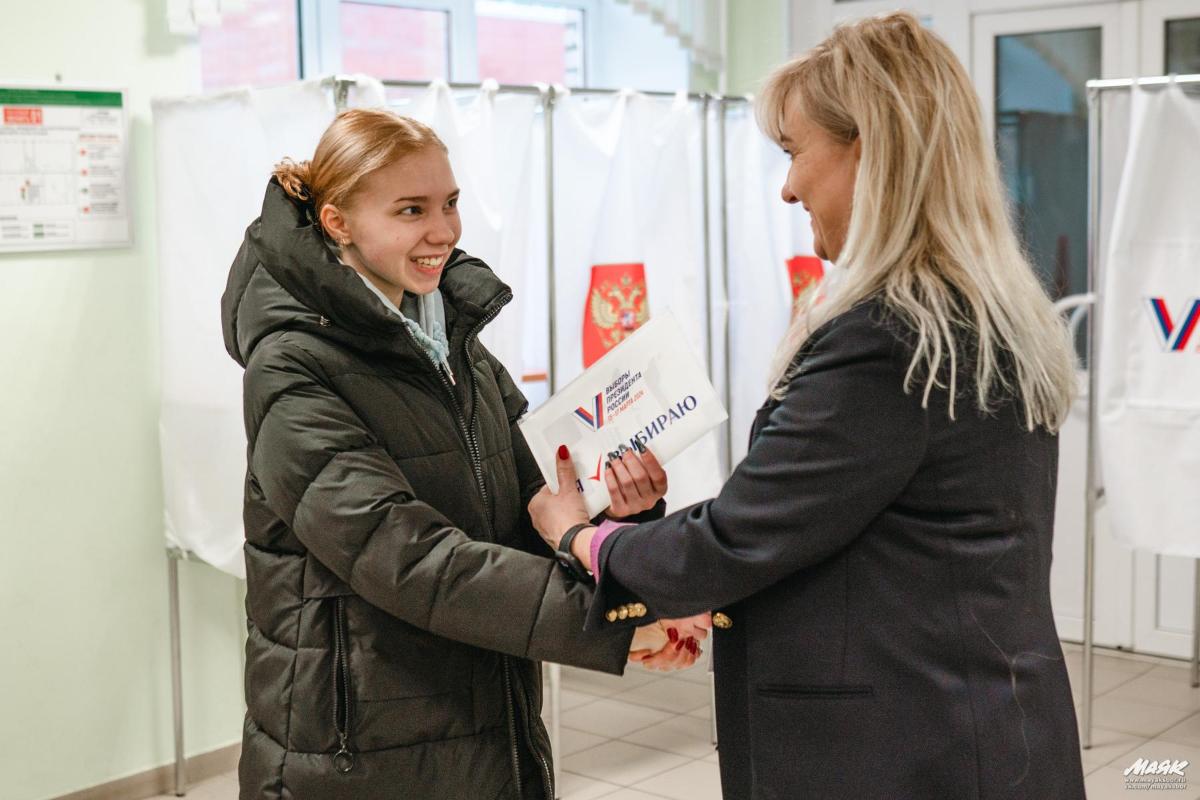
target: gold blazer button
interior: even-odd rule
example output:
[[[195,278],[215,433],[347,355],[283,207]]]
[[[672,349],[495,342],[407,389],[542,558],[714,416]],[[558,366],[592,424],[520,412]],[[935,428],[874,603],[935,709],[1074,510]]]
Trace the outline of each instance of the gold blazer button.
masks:
[[[618,619],[618,612],[614,609],[610,609],[605,616],[608,622],[615,623]]]
[[[718,612],[713,614],[712,621],[714,626],[720,629],[728,629],[732,627],[733,623],[730,617],[723,613]]]

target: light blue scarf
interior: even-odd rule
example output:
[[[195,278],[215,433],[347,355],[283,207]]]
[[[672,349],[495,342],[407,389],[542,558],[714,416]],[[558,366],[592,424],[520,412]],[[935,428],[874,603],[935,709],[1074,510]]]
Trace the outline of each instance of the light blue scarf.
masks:
[[[370,291],[378,297],[388,310],[396,314],[411,333],[418,344],[435,363],[443,368],[451,383],[456,383],[448,361],[449,347],[446,329],[444,303],[440,290],[436,289],[425,295],[404,294],[399,308],[367,278],[356,272]]]

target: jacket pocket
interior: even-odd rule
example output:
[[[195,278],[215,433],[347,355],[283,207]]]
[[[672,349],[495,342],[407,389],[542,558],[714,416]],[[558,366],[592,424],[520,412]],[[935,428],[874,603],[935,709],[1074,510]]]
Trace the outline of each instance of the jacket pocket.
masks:
[[[345,607],[345,597],[335,597],[334,602],[334,618],[333,622],[334,634],[334,723],[338,741],[338,749],[333,758],[334,767],[339,773],[346,774],[354,769],[356,759],[351,747],[350,737],[353,721],[353,695],[349,665],[349,653]]]
[[[873,687],[868,685],[807,685],[785,684],[759,684],[756,688],[756,692],[764,697],[804,699],[848,699],[864,697],[871,697],[875,694]]]

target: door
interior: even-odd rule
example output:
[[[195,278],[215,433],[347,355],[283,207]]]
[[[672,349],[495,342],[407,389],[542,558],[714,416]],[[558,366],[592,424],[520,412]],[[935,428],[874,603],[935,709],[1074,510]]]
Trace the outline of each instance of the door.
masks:
[[[1087,79],[1121,77],[1138,45],[1123,22],[1122,6],[1114,2],[1042,10],[977,13],[972,17],[972,75],[982,101],[985,122],[996,143],[1005,183],[1013,201],[1017,226],[1039,276],[1054,299],[1087,291]],[[1073,412],[1060,437],[1060,467],[1051,591],[1060,636],[1081,640],[1083,615],[1084,489],[1086,399]],[[1097,525],[1097,578],[1095,639],[1099,645],[1132,646],[1133,552],[1112,540],[1102,511]]]

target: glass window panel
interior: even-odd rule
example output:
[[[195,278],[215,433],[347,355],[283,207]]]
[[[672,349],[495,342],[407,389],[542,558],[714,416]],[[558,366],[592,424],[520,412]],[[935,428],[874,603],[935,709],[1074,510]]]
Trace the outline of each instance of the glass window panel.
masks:
[[[1165,41],[1165,74],[1200,74],[1200,18],[1170,20],[1166,22]]]
[[[449,78],[449,21],[448,12],[354,2],[342,2],[339,7],[342,57],[342,69],[347,72],[360,72],[382,79],[423,81]]]
[[[998,153],[1006,186],[1014,203],[1019,234],[1048,291],[1054,298],[1087,291],[1087,120],[1086,80],[1101,77],[1101,29],[1090,28],[1003,36],[996,38],[996,132]]]
[[[477,45],[479,60],[479,74],[482,79],[491,78],[507,84],[558,83],[569,86],[584,86],[583,34],[584,16],[582,9],[531,5],[503,0],[480,0],[476,5]]]
[[[297,5],[296,0],[248,0],[243,11],[223,13],[220,26],[202,28],[199,37],[203,88],[207,90],[239,85],[267,86],[285,83],[299,78],[299,63]]]

